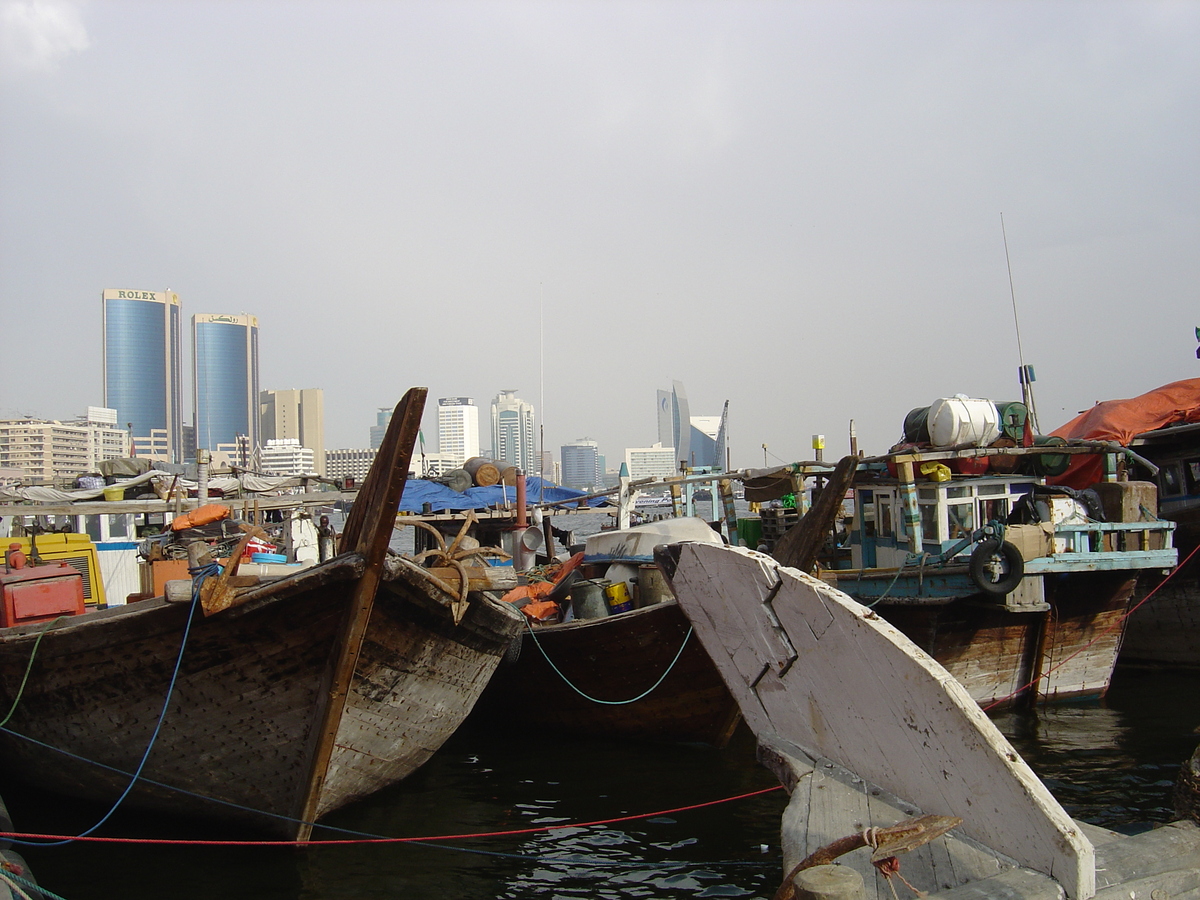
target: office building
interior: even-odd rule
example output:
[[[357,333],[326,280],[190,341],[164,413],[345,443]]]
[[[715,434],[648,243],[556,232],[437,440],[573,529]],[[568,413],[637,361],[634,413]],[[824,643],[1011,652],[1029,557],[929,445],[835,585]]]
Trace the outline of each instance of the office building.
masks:
[[[292,438],[297,439],[302,446],[313,450],[315,470],[319,475],[326,475],[326,452],[324,448],[323,413],[323,391],[317,387],[312,389],[264,390],[259,395],[260,440],[265,441]]]
[[[466,460],[480,455],[478,408],[471,397],[452,397],[438,399],[438,449],[440,455],[456,461],[449,468],[460,467]]]
[[[378,450],[382,443],[394,411],[393,407],[377,408],[377,421],[376,425],[370,427],[369,435],[370,447],[373,449]]]
[[[562,484],[566,487],[578,490],[588,491],[600,488],[603,482],[603,464],[599,455],[597,442],[584,438],[561,446]]]
[[[301,446],[299,440],[294,438],[268,440],[261,450],[261,470],[263,474],[288,476],[309,475],[314,474],[314,450]]]
[[[532,405],[516,397],[516,389],[503,389],[492,402],[491,409],[493,451],[494,459],[515,465],[527,474],[536,474],[538,461],[536,454],[536,435],[534,409]]]
[[[631,479],[647,477],[665,477],[677,474],[676,450],[672,447],[665,447],[659,442],[648,448],[626,448],[625,453],[625,462]]]
[[[248,315],[199,314],[192,316],[193,350],[193,392],[197,449],[237,452],[240,443],[255,448],[260,446],[259,422],[258,323],[256,317]]]
[[[109,289],[102,293],[103,373],[104,407],[115,409],[118,425],[131,429],[136,455],[176,463],[182,461],[182,402],[180,301],[176,293]]]
[[[361,483],[366,477],[377,453],[377,448],[343,448],[325,451],[325,477],[340,480],[351,478],[357,483]]]
[[[657,390],[657,425],[659,444],[675,447],[678,455],[676,468],[681,461],[690,467],[706,467],[723,470],[726,462],[726,445],[725,430],[728,408],[728,401],[721,416],[691,416],[685,391],[681,382],[673,381],[671,391]]]

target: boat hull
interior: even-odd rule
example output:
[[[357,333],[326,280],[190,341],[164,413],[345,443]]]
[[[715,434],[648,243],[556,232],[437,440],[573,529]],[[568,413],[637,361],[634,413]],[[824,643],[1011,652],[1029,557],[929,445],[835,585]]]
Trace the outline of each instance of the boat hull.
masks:
[[[356,569],[347,569],[344,579],[291,594],[284,591],[193,622],[169,708],[142,774],[125,802],[146,810],[235,821],[272,834],[294,838],[312,757],[317,723],[330,689],[332,667]],[[110,804],[122,793],[149,743],[170,680],[190,606],[151,600],[83,616],[44,634],[15,714],[0,735],[0,757],[10,772],[50,790]],[[456,627],[447,611],[432,612],[400,590],[378,591],[317,804],[318,816],[400,780],[424,763],[467,716],[520,623],[513,614],[489,599],[473,600],[461,625]],[[0,705],[13,703],[41,625],[0,631]]]
[[[1009,611],[1003,604],[978,594],[937,602],[882,602],[873,608],[956,677],[979,704],[987,706],[1103,697],[1107,691],[1125,630],[1123,621],[1136,581],[1136,573],[1117,571],[1045,575],[1045,597],[1049,608],[1044,611]],[[869,603],[878,598],[856,591],[856,581],[839,578],[838,587],[861,602]]]
[[[539,627],[523,634],[516,660],[502,665],[480,703],[480,715],[499,722],[585,736],[707,743],[719,747],[725,746],[739,720],[738,708],[700,642],[690,635],[690,625],[674,599],[617,615]],[[633,703],[611,704],[636,698],[667,674],[650,694]],[[597,703],[580,695],[564,678],[586,695],[608,703]]]

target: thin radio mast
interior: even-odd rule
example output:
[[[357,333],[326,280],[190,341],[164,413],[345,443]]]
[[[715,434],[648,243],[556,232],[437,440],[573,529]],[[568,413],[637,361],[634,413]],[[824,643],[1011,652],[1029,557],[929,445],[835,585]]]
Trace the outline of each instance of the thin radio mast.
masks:
[[[1032,384],[1035,379],[1032,367],[1025,364],[1021,336],[1009,251],[1002,211],[1000,216],[1009,282],[1020,366],[1019,373],[1019,379],[1022,391],[1022,400],[1026,407],[1033,424],[1035,432],[1041,432],[1037,420]]]
[[[544,387],[544,283],[539,281],[539,405],[542,411],[539,426],[539,448],[538,471],[540,476],[539,501],[541,500],[547,474],[544,469],[545,460],[544,426],[545,414]]]

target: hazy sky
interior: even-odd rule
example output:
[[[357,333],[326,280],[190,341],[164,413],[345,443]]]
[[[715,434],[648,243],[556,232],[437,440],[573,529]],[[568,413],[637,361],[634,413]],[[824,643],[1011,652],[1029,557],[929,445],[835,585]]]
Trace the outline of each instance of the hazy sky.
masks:
[[[906,411],[953,393],[1017,399],[1018,350],[1000,217],[1007,232],[1025,362],[1035,365],[1040,421],[1047,432],[1090,404],[1200,374],[1194,333],[1200,314],[1200,2],[527,2],[0,2],[0,294],[4,315],[0,413],[66,418],[101,403],[101,290],[176,290],[186,313],[249,313],[259,316],[263,388],[324,388],[327,447],[365,446],[374,411],[416,384],[439,396],[473,395],[483,412],[501,387],[535,404],[548,450],[588,435],[611,460],[655,440],[655,390],[682,380],[695,415],[718,414],[728,398],[733,464],[809,458],[811,434],[826,433],[829,457],[844,452],[853,418],[864,450],[881,453],[899,436]],[[426,415],[427,441],[436,433],[436,412]]]

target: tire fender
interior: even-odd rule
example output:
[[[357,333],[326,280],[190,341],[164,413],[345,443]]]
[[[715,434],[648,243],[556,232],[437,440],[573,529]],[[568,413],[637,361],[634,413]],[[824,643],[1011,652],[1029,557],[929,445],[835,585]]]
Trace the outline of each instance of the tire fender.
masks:
[[[1024,561],[1017,547],[1007,541],[1001,542],[993,537],[977,543],[970,556],[969,573],[972,581],[983,593],[998,597],[1008,595],[1017,587],[1024,575]],[[999,580],[993,581],[988,567],[995,555],[1001,555],[1007,568],[1006,572]]]

